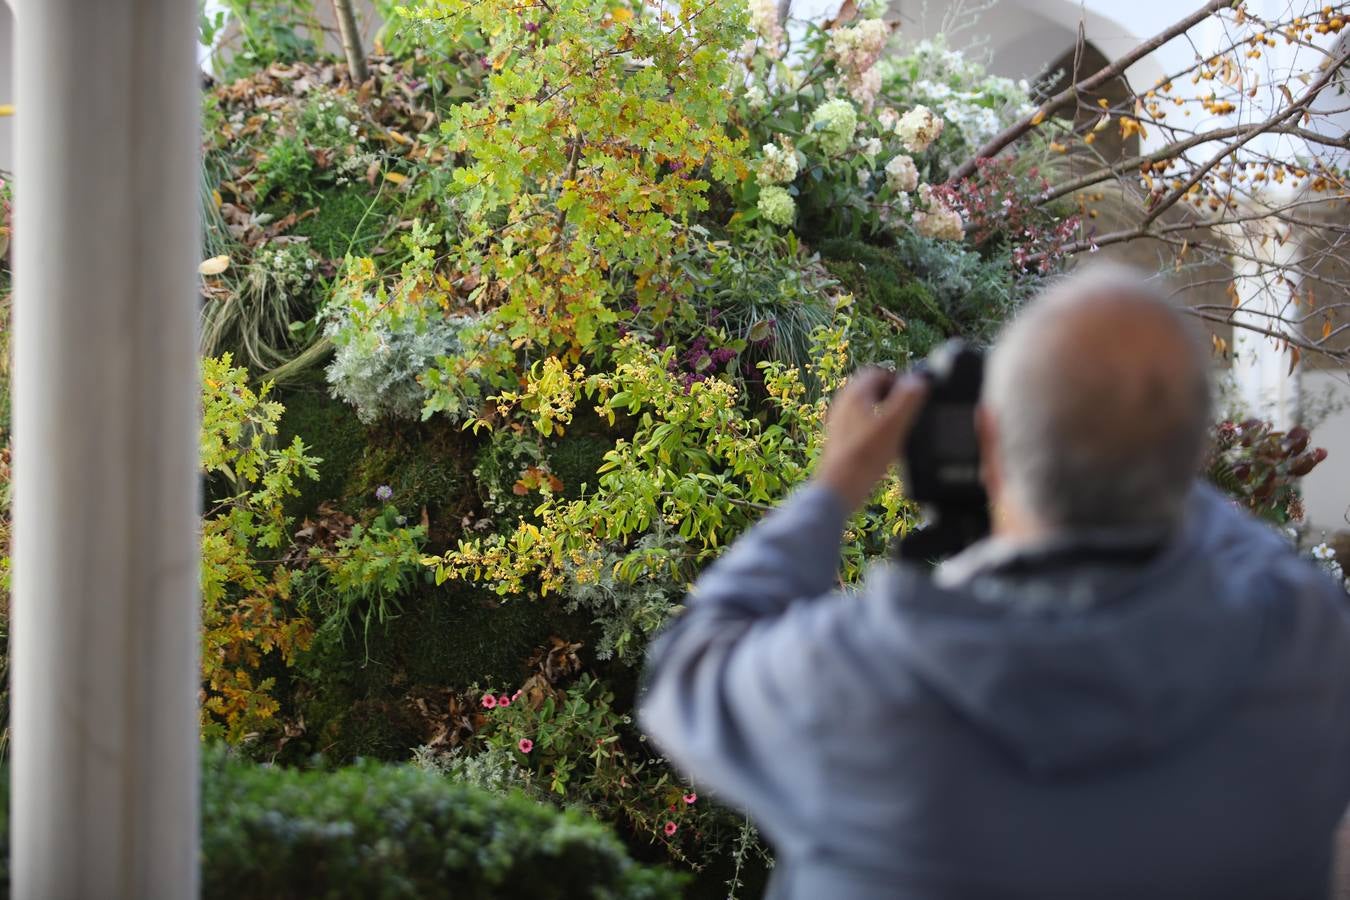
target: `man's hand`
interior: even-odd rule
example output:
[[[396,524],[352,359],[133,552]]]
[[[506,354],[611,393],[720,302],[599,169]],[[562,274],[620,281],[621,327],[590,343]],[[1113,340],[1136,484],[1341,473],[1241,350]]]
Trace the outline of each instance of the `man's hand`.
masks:
[[[912,374],[900,376],[880,369],[867,369],[854,374],[832,400],[826,419],[824,449],[815,474],[816,479],[835,491],[852,512],[865,502],[892,462],[896,461],[925,397],[927,386],[922,378]]]

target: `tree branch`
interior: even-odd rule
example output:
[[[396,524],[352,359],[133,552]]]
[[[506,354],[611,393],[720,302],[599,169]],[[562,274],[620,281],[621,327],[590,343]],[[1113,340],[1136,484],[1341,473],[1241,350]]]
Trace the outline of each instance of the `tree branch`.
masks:
[[[991,158],[1033,129],[1060,109],[1074,102],[1081,94],[1088,93],[1122,75],[1132,65],[1220,10],[1233,6],[1236,0],[1212,0],[1189,16],[1136,47],[1112,63],[1085,79],[1070,86],[1045,102],[1035,111],[1007,128],[976,151],[975,155],[956,170],[948,182],[958,181],[973,174],[980,159]]]

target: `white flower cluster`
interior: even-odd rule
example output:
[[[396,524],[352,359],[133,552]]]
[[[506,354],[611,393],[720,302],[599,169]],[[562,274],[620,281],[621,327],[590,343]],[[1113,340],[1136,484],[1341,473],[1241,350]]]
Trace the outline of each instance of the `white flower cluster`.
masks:
[[[776,0],[748,0],[748,7],[750,15],[750,24],[763,45],[762,50],[771,58],[778,58],[781,54],[781,48],[786,36],[778,15],[778,8]]]
[[[981,65],[938,43],[924,40],[905,58],[883,60],[879,67],[889,75],[893,73],[912,81],[906,94],[913,100],[937,110],[950,125],[958,129],[968,145],[980,145],[1032,110],[1027,82],[989,75]]]
[[[767,96],[761,85],[754,84],[745,90],[745,99],[748,106],[752,109],[760,109],[767,105]]]
[[[894,192],[909,192],[914,190],[918,187],[919,173],[916,165],[911,157],[903,154],[899,154],[889,161],[885,167],[885,172],[888,186]]]
[[[914,229],[920,234],[934,239],[958,241],[964,237],[964,224],[959,213],[948,206],[932,194],[930,185],[923,185],[920,189],[920,196],[928,209],[915,212],[913,218]]]
[[[880,58],[890,35],[890,27],[880,19],[865,19],[856,25],[835,28],[829,32],[829,52],[846,74],[857,75],[873,67]]]
[[[902,144],[912,153],[924,153],[941,134],[945,121],[926,106],[918,105],[901,116],[894,129]]]
[[[334,164],[336,174],[335,183],[341,185],[351,182],[358,181],[365,177],[371,165],[379,159],[378,155],[372,151],[349,148],[348,152],[339,155]]]
[[[1312,557],[1324,571],[1334,579],[1343,583],[1350,591],[1350,578],[1337,558],[1335,549],[1324,542],[1313,547],[1310,552]]]
[[[287,243],[272,242],[264,245],[254,254],[250,267],[249,277],[259,282],[259,286],[267,284],[289,298],[298,297],[307,290],[314,278],[315,260],[306,243],[301,242]]]
[[[774,185],[765,187],[761,190],[757,205],[758,212],[767,222],[789,228],[795,221],[796,209],[795,200],[787,190],[779,186]]]
[[[811,125],[821,133],[820,142],[821,149],[829,156],[836,156],[845,152],[853,142],[857,127],[857,113],[852,103],[846,99],[837,98],[825,102],[815,109],[811,118]]]
[[[337,148],[360,139],[360,129],[357,123],[362,115],[354,100],[348,94],[322,89],[311,94],[300,115],[300,128],[307,142],[319,146]]]
[[[762,151],[764,157],[759,166],[757,174],[759,182],[764,185],[791,183],[798,175],[798,164],[795,151],[791,144],[781,149],[777,144],[763,144]]]
[[[884,50],[891,33],[891,27],[879,18],[861,20],[857,25],[835,28],[830,32],[828,49],[843,74],[845,84],[851,97],[865,109],[870,109],[880,91],[882,82],[881,73],[876,64]]]

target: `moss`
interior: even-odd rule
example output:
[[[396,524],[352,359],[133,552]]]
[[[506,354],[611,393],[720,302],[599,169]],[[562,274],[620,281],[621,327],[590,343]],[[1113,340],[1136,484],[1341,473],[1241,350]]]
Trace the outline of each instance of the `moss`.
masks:
[[[893,251],[855,240],[835,239],[824,242],[820,249],[827,268],[854,296],[866,308],[882,308],[906,320],[919,319],[946,335],[955,333],[955,326],[939,306],[927,285],[904,266]]]
[[[302,201],[310,207],[317,207],[318,212],[299,221],[289,230],[291,235],[308,238],[311,247],[325,258],[341,260],[349,251],[355,255],[367,254],[383,234],[393,203],[378,197],[362,182],[320,189]]]
[[[306,722],[307,735],[289,751],[298,758],[318,751],[331,760],[344,761],[360,756],[384,759],[406,759],[423,738],[402,699],[416,687],[465,689],[474,684],[504,688],[520,684],[529,673],[526,663],[532,652],[554,635],[593,644],[593,629],[585,615],[565,613],[555,602],[500,598],[480,588],[449,582],[440,586],[422,584],[401,599],[403,613],[382,628],[374,625],[364,646],[361,637],[334,627],[324,627],[299,665],[304,675],[293,705]]]
[[[368,433],[349,406],[329,396],[325,384],[307,383],[280,390],[275,397],[287,407],[279,424],[277,439],[279,445],[289,444],[297,434],[303,440],[310,454],[321,458],[318,481],[301,480],[296,483],[302,493],[288,504],[287,513],[300,518],[313,514],[322,501],[342,499],[349,474],[365,449]]]
[[[566,436],[552,445],[547,452],[551,471],[563,482],[564,496],[568,499],[575,499],[581,495],[582,486],[586,484],[593,493],[596,483],[597,470],[603,463],[604,454],[614,448],[614,440],[598,434],[569,432]]]
[[[906,365],[909,361],[923,357],[951,332],[951,322],[938,311],[938,306],[927,285],[911,273],[890,253],[884,249],[853,241],[838,240],[826,242],[821,251],[833,253],[823,261],[831,275],[853,294],[859,315],[855,316],[851,347],[855,362]]]
[[[433,552],[448,546],[459,538],[462,519],[479,506],[472,470],[476,440],[453,423],[439,417],[424,423],[398,423],[370,431],[368,442],[349,471],[343,495],[357,505],[371,505],[376,489],[385,484],[393,490],[392,504],[411,518],[420,517],[424,510],[429,527],[428,549]]]
[[[404,615],[392,621],[384,634],[371,640],[371,658],[413,684],[465,687],[476,682],[503,686],[518,685],[527,674],[525,659],[554,633],[572,640],[588,640],[591,630],[586,616],[566,613],[553,601],[518,598],[503,599],[480,588],[450,583],[439,587],[428,587],[418,596],[405,602]]]

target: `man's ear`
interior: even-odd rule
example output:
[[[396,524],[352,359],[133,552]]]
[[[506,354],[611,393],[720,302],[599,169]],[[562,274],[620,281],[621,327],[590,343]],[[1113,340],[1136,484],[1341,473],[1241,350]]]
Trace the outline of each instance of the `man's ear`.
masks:
[[[999,437],[997,423],[991,411],[982,404],[975,406],[975,426],[980,456],[980,478],[992,502],[996,502],[1000,494],[1003,482],[999,451]]]

